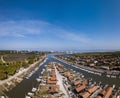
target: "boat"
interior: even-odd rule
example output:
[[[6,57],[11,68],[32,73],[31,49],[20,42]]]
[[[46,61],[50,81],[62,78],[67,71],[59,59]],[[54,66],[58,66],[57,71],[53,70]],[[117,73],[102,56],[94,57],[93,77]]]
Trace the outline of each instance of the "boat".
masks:
[[[32,92],[36,92],[37,90],[38,89],[33,87],[32,90]]]
[[[5,96],[0,96],[0,98],[5,98]]]
[[[34,71],[33,71],[24,78],[29,79],[34,73]]]
[[[47,66],[46,64],[45,67]]]
[[[28,96],[32,97],[33,95],[34,97],[34,93],[28,92]]]
[[[114,83],[113,88],[115,88],[115,84]]]
[[[43,71],[40,73],[43,74]]]
[[[40,79],[42,79],[42,76],[39,76]]]
[[[26,95],[25,98],[32,98],[30,96]]]
[[[120,96],[117,96],[117,98],[120,98]]]
[[[115,78],[117,77],[112,75],[111,78]]]
[[[40,78],[36,78],[36,79],[39,83],[41,80]]]
[[[110,77],[110,75],[106,75],[106,77]]]

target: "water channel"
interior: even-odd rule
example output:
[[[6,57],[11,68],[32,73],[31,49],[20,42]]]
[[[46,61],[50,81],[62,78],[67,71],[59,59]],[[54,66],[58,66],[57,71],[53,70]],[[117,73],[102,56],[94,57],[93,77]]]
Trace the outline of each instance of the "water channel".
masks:
[[[100,82],[104,85],[106,84],[111,85],[115,84],[117,87],[120,87],[120,79],[116,78],[112,79],[114,78],[109,78],[105,76],[101,75],[103,76],[96,75],[91,73],[89,73],[80,69],[74,67],[63,62],[56,59],[52,57],[54,55],[52,54],[48,54],[47,57],[46,63],[45,61],[39,68],[29,79],[25,79],[14,88],[8,92],[6,92],[6,95],[10,98],[25,98],[25,94],[26,96],[29,91],[30,93],[33,87],[38,87],[39,83],[36,81],[36,77],[37,79],[41,74],[41,72],[45,65],[46,65],[50,62],[56,62],[60,63],[66,67],[74,70],[77,72],[78,72],[82,73],[85,77],[86,78],[91,78],[95,81],[98,82],[102,81]]]

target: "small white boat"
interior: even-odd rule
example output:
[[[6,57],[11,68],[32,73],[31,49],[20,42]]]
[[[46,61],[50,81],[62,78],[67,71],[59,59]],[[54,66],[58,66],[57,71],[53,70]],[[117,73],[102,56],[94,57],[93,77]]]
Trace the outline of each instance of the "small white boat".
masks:
[[[32,90],[32,92],[36,92],[37,90],[38,89],[33,87]]]
[[[5,98],[5,96],[0,96],[0,98]]]
[[[116,78],[116,76],[111,76],[111,78]]]
[[[40,78],[36,78],[36,79],[39,83],[41,80]]]
[[[40,79],[42,79],[42,76],[39,76]]]
[[[45,67],[47,66],[46,64]]]
[[[113,85],[113,88],[115,88],[115,85]]]
[[[110,77],[110,75],[106,75],[106,77]]]
[[[120,98],[120,96],[117,96],[117,98]]]
[[[34,71],[33,71],[24,78],[29,79],[34,73]]]
[[[28,79],[31,78],[27,76],[24,78]]]
[[[34,93],[28,92],[28,96],[32,97],[33,95],[34,97]]]

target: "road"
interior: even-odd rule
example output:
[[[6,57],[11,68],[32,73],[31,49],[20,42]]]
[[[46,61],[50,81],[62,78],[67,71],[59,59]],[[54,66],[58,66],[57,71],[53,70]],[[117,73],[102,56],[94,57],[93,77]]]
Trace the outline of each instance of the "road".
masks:
[[[58,71],[56,68],[55,66],[55,68],[56,76],[58,81],[57,84],[58,85],[59,85],[61,91],[65,94],[64,98],[69,98],[69,96],[66,90],[63,85],[63,80],[62,76]]]

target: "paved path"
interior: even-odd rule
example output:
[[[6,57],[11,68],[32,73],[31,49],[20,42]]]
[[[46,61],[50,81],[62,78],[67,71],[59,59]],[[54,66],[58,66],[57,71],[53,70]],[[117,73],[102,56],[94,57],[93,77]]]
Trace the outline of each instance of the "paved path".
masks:
[[[56,68],[55,66],[55,68],[56,76],[58,81],[57,84],[58,86],[59,84],[60,89],[65,95],[65,97],[63,98],[69,98],[69,96],[66,90],[63,85],[63,80],[62,76],[58,71]]]

